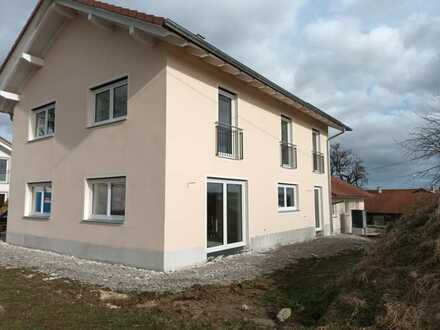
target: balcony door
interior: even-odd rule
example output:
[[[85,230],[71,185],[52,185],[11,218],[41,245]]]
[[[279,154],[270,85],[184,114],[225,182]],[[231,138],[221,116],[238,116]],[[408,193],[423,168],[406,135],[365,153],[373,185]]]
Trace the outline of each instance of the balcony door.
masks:
[[[322,217],[323,213],[322,210],[322,188],[320,187],[314,187],[314,199],[315,219],[315,226],[317,231],[321,231],[322,229]]]
[[[220,155],[225,156],[232,156],[234,151],[233,134],[233,130],[236,123],[235,104],[236,100],[234,95],[225,91],[221,89],[219,90],[218,129],[218,151]]]
[[[210,253],[235,248],[241,247],[245,245],[245,219],[244,208],[245,203],[244,192],[245,184],[242,182],[209,179],[207,185],[207,252]]]

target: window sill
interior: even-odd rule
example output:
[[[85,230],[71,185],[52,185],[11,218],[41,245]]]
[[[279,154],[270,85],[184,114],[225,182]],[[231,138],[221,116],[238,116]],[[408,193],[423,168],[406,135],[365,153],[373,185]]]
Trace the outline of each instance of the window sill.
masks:
[[[37,137],[30,139],[29,138],[27,142],[30,143],[39,141],[49,139],[54,137],[54,134],[48,134],[50,135],[46,135]]]
[[[296,166],[282,165],[281,164],[281,168],[290,170],[297,169],[297,167]]]
[[[82,223],[95,224],[102,224],[117,225],[121,225],[125,223],[125,219],[107,219],[91,218],[87,218],[89,219],[84,219],[80,222]]]
[[[93,128],[103,126],[105,126],[122,122],[126,120],[127,120],[127,116],[123,116],[125,117],[119,117],[114,119],[97,122],[94,122],[87,125],[86,128]]]
[[[50,220],[50,216],[40,215],[29,215],[27,216],[23,216],[23,219],[27,220],[31,220],[44,221]]]
[[[299,212],[299,209],[295,208],[293,209],[278,209],[278,213],[292,213]]]

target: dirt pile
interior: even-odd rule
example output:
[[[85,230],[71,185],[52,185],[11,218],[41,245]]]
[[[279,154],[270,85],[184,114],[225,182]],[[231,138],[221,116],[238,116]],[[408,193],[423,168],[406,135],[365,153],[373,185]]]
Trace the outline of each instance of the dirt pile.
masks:
[[[327,324],[340,324],[341,314],[344,315],[346,327],[362,327],[371,326],[388,329],[437,329],[440,325],[440,200],[438,195],[434,195],[412,206],[403,217],[394,225],[388,228],[386,235],[375,244],[371,246],[367,254],[348,277],[344,277],[340,281],[341,286],[345,288],[327,315]]]

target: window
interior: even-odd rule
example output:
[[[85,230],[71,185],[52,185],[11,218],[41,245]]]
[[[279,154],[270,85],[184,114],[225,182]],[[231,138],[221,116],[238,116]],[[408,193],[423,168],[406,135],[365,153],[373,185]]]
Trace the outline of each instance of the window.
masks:
[[[337,217],[337,207],[338,207],[336,203],[332,204],[332,215],[333,217]]]
[[[281,166],[288,168],[296,168],[296,146],[292,144],[292,124],[291,119],[285,116],[281,116],[281,144],[280,142],[281,148]]]
[[[312,134],[313,159],[313,171],[317,173],[321,173],[321,174],[325,172],[324,156],[321,152],[320,143],[320,132],[317,130],[313,129]]]
[[[1,159],[0,157],[0,182],[2,182],[4,183],[8,181],[8,160],[6,159]]]
[[[87,208],[88,206],[88,211],[87,218],[93,220],[95,219],[100,220],[117,220],[121,221],[124,220],[125,214],[126,184],[126,180],[124,176],[119,178],[97,179],[91,179],[87,181],[88,185],[88,192],[89,198]]]
[[[237,104],[236,95],[233,94],[222,89],[219,89],[218,102],[218,121],[216,124],[216,150],[217,156],[227,158],[239,160],[243,158],[243,130],[237,127]]]
[[[93,97],[93,110],[92,123],[103,123],[125,118],[127,116],[128,88],[128,82],[127,78],[123,78],[91,89]]]
[[[51,136],[55,133],[55,103],[53,103],[34,109],[33,110],[33,139],[44,137]]]
[[[281,211],[293,211],[298,209],[297,194],[297,185],[283,184],[279,184],[278,187],[278,209]]]
[[[313,151],[315,153],[320,153],[320,132],[318,130],[314,129],[313,129],[312,133]]]
[[[32,183],[27,185],[31,196],[30,201],[30,207],[27,215],[32,216],[49,217],[51,212],[52,198],[52,190],[51,183]]]

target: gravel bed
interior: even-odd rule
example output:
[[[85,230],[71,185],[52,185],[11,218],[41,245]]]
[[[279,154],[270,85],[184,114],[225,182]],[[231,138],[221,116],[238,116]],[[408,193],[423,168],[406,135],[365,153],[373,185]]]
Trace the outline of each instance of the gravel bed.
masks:
[[[338,235],[330,237],[320,238],[311,241],[289,245],[266,251],[262,253],[250,252],[224,257],[218,257],[204,264],[169,273],[151,271],[125,266],[91,261],[44,251],[36,250],[14,246],[6,243],[0,243],[0,266],[8,268],[22,268],[47,274],[44,280],[49,281],[61,278],[66,278],[111,289],[115,291],[124,292],[134,291],[139,292],[178,292],[196,284],[203,285],[226,285],[236,282],[253,279],[258,276],[266,274],[282,268],[289,264],[301,258],[330,256],[345,250],[357,248],[364,248],[370,240],[354,236]]]

